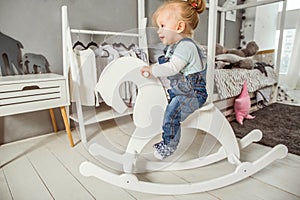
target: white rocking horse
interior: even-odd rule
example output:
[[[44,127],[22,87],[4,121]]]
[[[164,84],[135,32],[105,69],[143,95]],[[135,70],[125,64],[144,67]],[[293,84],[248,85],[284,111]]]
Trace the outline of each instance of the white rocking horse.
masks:
[[[149,193],[160,194],[170,194],[168,195],[195,193],[207,191],[223,187],[235,183],[252,175],[265,167],[277,159],[284,158],[287,154],[287,147],[281,144],[276,146],[263,156],[254,162],[244,162],[240,161],[240,150],[253,142],[259,141],[262,137],[261,130],[254,130],[238,141],[229,123],[222,113],[215,107],[213,103],[207,103],[188,117],[182,124],[182,128],[187,128],[201,130],[213,136],[221,145],[218,151],[208,155],[185,161],[175,161],[169,162],[143,159],[139,155],[147,143],[161,132],[164,110],[167,104],[164,88],[159,80],[153,77],[143,77],[140,73],[140,67],[147,65],[142,60],[131,57],[122,57],[108,65],[103,72],[96,87],[96,91],[100,92],[103,100],[117,112],[122,113],[126,111],[127,107],[123,101],[119,93],[119,88],[122,83],[126,81],[131,81],[137,85],[138,89],[138,93],[133,112],[133,121],[136,128],[131,137],[126,149],[125,153],[120,154],[97,143],[94,143],[89,146],[89,151],[92,155],[103,157],[109,161],[109,165],[120,170],[121,174],[108,171],[90,162],[83,162],[80,167],[81,174],[85,176],[93,176],[109,183],[126,189]],[[226,158],[230,164],[236,165],[235,171],[226,175],[206,181],[182,184],[167,184],[142,181],[137,178],[136,173],[156,171],[180,170],[196,168],[217,162]]]

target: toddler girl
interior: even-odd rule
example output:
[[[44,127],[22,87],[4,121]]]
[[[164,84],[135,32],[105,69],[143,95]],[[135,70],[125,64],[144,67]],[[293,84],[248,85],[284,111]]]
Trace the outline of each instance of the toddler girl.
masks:
[[[199,19],[198,14],[202,13],[205,9],[205,0],[189,0],[185,1],[179,0],[166,1],[162,6],[157,9],[153,15],[153,22],[158,28],[157,34],[164,45],[166,45],[165,51],[165,55],[159,58],[159,63],[150,66],[146,66],[141,69],[141,74],[148,73],[156,77],[167,77],[170,81],[171,88],[167,90],[170,98],[164,115],[162,141],[154,145],[154,156],[161,160],[166,158],[174,153],[177,148],[180,138],[181,130],[180,123],[185,120],[188,116],[203,105],[207,99],[206,82],[206,69],[205,58],[202,51],[192,39],[193,31],[197,26]]]

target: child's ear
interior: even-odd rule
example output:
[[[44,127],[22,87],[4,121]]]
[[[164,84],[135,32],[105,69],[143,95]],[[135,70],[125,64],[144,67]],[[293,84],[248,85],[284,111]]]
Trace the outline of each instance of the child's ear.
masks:
[[[184,21],[179,21],[177,27],[177,33],[181,33],[185,30],[185,26],[186,26]]]

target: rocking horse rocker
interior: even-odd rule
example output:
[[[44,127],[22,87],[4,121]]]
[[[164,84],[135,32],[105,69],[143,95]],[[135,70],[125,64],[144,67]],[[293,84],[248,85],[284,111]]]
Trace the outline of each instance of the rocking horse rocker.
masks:
[[[99,79],[96,89],[101,95],[104,101],[116,111],[123,114],[127,108],[119,93],[119,88],[122,83],[126,81],[131,81],[137,85],[138,89],[138,93],[133,112],[133,121],[136,128],[132,134],[128,143],[125,153],[119,153],[103,146],[98,143],[94,143],[89,146],[89,152],[96,157],[102,157],[109,162],[107,165],[113,168],[120,170],[120,173],[114,173],[87,161],[80,164],[80,171],[83,176],[93,176],[111,184],[127,189],[141,192],[170,195],[181,194],[195,193],[207,191],[223,187],[235,183],[252,175],[265,167],[277,159],[284,158],[287,154],[287,150],[286,146],[279,144],[257,160],[253,162],[244,162],[240,161],[240,149],[244,148],[253,142],[259,141],[262,137],[261,131],[256,129],[252,131],[238,142],[229,123],[222,113],[215,107],[213,103],[208,103],[203,106],[190,115],[182,124],[182,128],[197,130],[201,130],[208,134],[212,135],[222,146],[214,153],[189,160],[183,161],[158,161],[146,159],[140,156],[143,149],[154,137],[161,133],[164,110],[167,104],[167,100],[164,89],[160,81],[154,77],[144,77],[140,75],[140,67],[147,65],[142,60],[131,57],[122,57],[111,63],[104,70]],[[202,167],[222,160],[227,158],[228,162],[236,166],[235,170],[231,173],[209,180],[184,184],[180,183],[172,184],[158,183],[143,181],[138,179],[137,174],[145,172],[182,170]]]

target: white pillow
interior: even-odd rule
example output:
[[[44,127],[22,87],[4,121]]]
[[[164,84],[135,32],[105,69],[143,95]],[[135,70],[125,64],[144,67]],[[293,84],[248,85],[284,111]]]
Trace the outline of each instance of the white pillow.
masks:
[[[220,54],[215,57],[217,59],[215,60],[222,61],[231,63],[235,63],[239,62],[239,61],[244,59],[244,58],[234,54]]]

